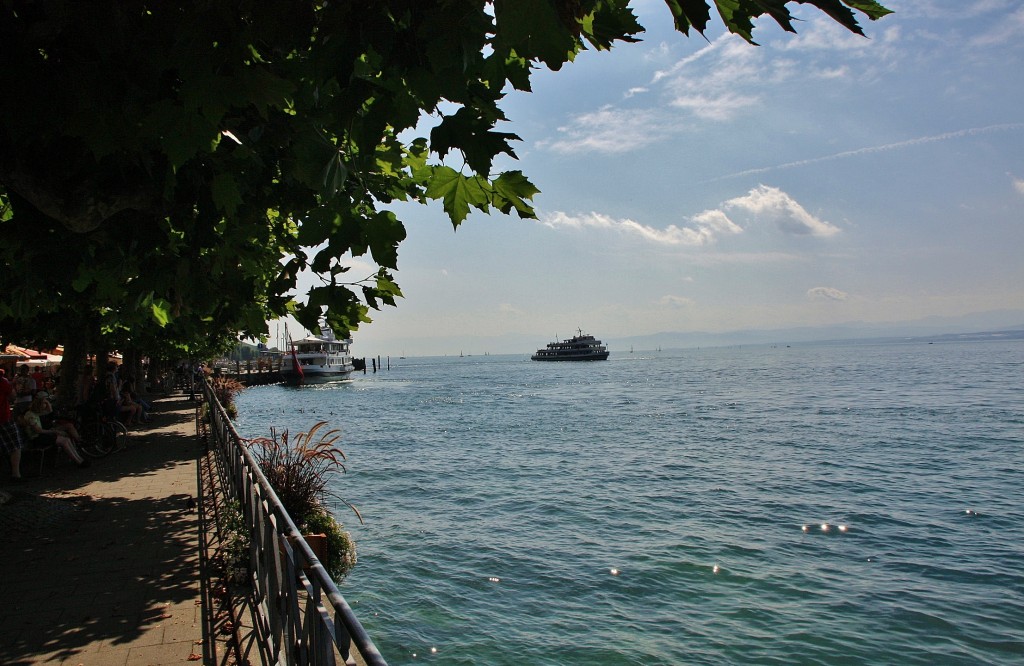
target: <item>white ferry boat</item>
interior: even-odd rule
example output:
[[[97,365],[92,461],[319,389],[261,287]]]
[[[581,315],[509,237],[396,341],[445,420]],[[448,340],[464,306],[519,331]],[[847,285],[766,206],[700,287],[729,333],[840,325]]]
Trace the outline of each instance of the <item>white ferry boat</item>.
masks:
[[[567,340],[548,343],[546,347],[538,350],[530,359],[537,361],[586,361],[607,360],[610,353],[600,340],[595,339],[593,335],[585,334],[578,328],[578,335]]]
[[[322,335],[315,335],[291,342],[291,349],[282,358],[281,374],[288,383],[317,383],[345,379],[353,372],[354,366],[350,351],[351,339],[337,339],[330,327],[324,326]]]

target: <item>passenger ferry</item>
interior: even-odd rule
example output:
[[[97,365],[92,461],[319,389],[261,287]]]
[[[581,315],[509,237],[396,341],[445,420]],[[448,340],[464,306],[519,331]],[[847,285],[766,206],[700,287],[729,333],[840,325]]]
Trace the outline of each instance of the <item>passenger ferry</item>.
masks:
[[[567,340],[548,343],[546,347],[539,350],[530,357],[535,361],[586,361],[607,360],[610,353],[600,340],[591,335],[582,333],[582,329],[578,329],[578,335]]]
[[[345,379],[355,370],[350,351],[351,339],[337,339],[330,327],[322,326],[323,335],[313,335],[299,340],[291,341],[291,350],[284,355],[281,367],[281,374],[288,383],[318,383]]]

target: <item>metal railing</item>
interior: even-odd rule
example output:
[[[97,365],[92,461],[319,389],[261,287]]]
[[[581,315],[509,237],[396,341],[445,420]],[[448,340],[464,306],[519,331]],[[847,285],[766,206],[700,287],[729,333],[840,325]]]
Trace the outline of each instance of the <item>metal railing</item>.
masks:
[[[234,426],[217,399],[208,382],[204,382],[203,391],[208,409],[211,445],[215,447],[227,472],[228,482],[250,531],[250,563],[253,598],[252,608],[254,627],[263,641],[270,663],[291,666],[335,666],[339,659],[346,665],[388,666],[321,563],[303,538],[249,451],[242,444]]]

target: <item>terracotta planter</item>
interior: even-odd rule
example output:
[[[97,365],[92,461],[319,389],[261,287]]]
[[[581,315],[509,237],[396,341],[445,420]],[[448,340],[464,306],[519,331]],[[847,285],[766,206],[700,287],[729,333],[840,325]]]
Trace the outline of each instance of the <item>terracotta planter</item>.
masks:
[[[317,534],[306,534],[302,536],[314,554],[321,563],[326,569],[328,556],[327,545],[327,536],[324,532]],[[295,549],[298,537],[287,537],[289,544]],[[310,567],[307,566],[302,569],[308,574]]]

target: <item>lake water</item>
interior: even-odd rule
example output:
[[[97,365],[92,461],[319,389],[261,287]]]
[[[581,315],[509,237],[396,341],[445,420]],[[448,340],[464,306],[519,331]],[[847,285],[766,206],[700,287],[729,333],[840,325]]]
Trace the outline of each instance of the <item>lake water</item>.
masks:
[[[342,431],[349,471],[334,484],[338,494],[360,508],[365,526],[343,507],[336,512],[359,543],[359,563],[340,588],[389,663],[505,665],[728,664],[1023,664],[1024,644],[1024,341],[770,346],[614,354],[604,363],[537,363],[526,355],[392,359],[388,369],[324,387],[256,387],[240,394],[238,428],[244,436],[268,435],[270,426],[298,433],[323,420]]]

